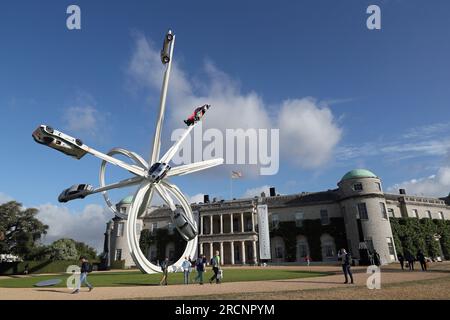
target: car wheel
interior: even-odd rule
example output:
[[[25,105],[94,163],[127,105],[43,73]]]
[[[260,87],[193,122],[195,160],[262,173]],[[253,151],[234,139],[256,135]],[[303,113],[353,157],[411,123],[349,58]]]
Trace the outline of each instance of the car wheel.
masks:
[[[173,40],[173,35],[171,34],[167,34],[166,37],[167,41],[169,41],[169,42]]]
[[[75,141],[78,146],[82,146],[83,144],[83,143],[80,139],[76,139],[76,141]]]
[[[162,58],[164,64],[169,63],[170,62],[170,58],[168,56],[164,56],[163,59]]]
[[[46,128],[49,133],[52,134],[54,133],[54,129],[52,127],[48,126]]]

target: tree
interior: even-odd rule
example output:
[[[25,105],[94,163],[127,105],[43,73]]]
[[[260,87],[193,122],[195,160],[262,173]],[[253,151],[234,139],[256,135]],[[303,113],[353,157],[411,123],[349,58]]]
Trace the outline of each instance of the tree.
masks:
[[[59,239],[51,244],[50,249],[50,259],[55,260],[76,260],[80,257],[79,256],[76,246],[75,241],[71,239]]]
[[[11,201],[4,204],[0,205],[0,233],[2,240],[0,240],[0,253],[13,254],[25,258],[31,253],[36,246],[37,242],[42,236],[42,235],[47,233],[48,228],[49,227],[37,219],[38,210],[34,208],[23,209],[21,204],[15,201]]]
[[[95,249],[82,242],[76,242],[75,240],[75,246],[77,250],[79,256],[83,256],[91,260],[92,260],[96,259],[97,255],[97,253]]]

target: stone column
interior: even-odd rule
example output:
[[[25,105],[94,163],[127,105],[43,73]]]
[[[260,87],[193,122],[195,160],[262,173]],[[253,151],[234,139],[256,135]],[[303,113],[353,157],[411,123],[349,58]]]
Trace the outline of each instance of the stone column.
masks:
[[[203,243],[200,243],[200,250],[199,248],[200,252],[201,257],[202,256],[204,252],[203,247]]]
[[[241,213],[241,232],[244,232],[245,228],[244,227],[244,213]]]
[[[212,236],[213,232],[213,215],[208,216],[210,217],[210,233]]]
[[[223,214],[221,214],[220,217],[220,234],[223,234]]]
[[[203,235],[204,222],[203,215],[200,217],[200,223],[201,227],[200,231],[200,235]]]
[[[252,220],[252,232],[255,232],[256,228],[255,230],[255,214],[252,212],[251,216]]]
[[[244,264],[245,265],[246,264],[246,260],[245,245],[245,241],[241,241],[242,256],[241,260],[243,265]]]
[[[256,265],[258,264],[257,257],[257,248],[256,241],[253,241],[253,256],[254,264]]]
[[[220,242],[220,264],[222,265],[224,264],[223,259],[224,261],[224,251],[223,242]]]
[[[231,259],[231,264],[234,265],[235,263],[234,248],[234,243],[232,240],[230,243]]]
[[[214,257],[213,248],[213,242],[210,242],[210,259]]]
[[[231,230],[230,228],[231,232],[229,233],[234,233],[233,218],[233,213],[231,213],[230,216],[230,226]]]

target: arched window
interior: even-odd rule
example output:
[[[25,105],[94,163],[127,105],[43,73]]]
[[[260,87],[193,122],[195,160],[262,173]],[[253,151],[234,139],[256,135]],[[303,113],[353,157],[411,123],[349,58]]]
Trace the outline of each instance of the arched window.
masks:
[[[322,256],[322,260],[326,261],[329,260],[335,260],[337,259],[337,255],[335,243],[334,238],[328,234],[323,234],[320,239],[321,241]]]
[[[166,257],[170,258],[169,259],[169,261],[174,261],[175,257],[175,246],[173,242],[169,242],[166,246]],[[162,257],[162,259],[165,259],[165,257]]]
[[[280,237],[278,236],[271,239],[272,255],[272,260],[277,261],[284,261],[285,255],[285,249],[284,240]]]
[[[310,256],[309,247],[308,242],[306,237],[302,235],[298,235],[296,239],[297,239],[296,244],[297,242],[297,261],[304,261],[306,256]]]

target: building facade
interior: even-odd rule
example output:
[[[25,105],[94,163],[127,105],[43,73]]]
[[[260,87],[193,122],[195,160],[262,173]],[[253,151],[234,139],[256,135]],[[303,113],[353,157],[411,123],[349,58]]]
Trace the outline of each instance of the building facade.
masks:
[[[205,255],[209,261],[215,251],[219,251],[224,264],[255,264],[266,262],[275,264],[304,262],[307,255],[314,262],[337,262],[337,252],[342,247],[351,251],[354,258],[361,261],[368,258],[363,254],[377,250],[383,263],[396,262],[397,256],[389,218],[409,217],[421,219],[425,218],[450,220],[450,198],[445,199],[411,196],[401,189],[398,194],[384,193],[380,178],[368,170],[358,169],[349,172],[337,183],[338,188],[327,191],[286,195],[277,195],[272,187],[270,196],[263,194],[259,197],[226,201],[217,201],[209,202],[206,195],[204,203],[191,204],[199,229],[199,241],[198,254]],[[109,244],[108,253],[110,263],[123,259],[127,268],[134,265],[129,253],[126,238],[126,221],[116,217],[108,222],[105,237],[105,243]],[[157,229],[166,229],[169,236],[177,232],[170,221],[169,208],[165,206],[149,208],[137,227],[137,232],[147,229],[150,234],[155,234]],[[256,207],[263,204],[268,206],[268,218],[270,222],[270,237],[271,259],[267,261],[259,261],[258,221]],[[165,244],[165,250],[158,249],[157,243],[153,243],[148,246],[146,254],[149,260],[157,262],[167,256],[172,260],[177,260],[175,240]],[[127,197],[116,205],[121,212],[127,212],[133,197]]]

